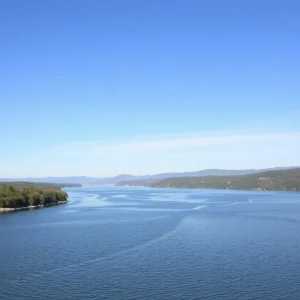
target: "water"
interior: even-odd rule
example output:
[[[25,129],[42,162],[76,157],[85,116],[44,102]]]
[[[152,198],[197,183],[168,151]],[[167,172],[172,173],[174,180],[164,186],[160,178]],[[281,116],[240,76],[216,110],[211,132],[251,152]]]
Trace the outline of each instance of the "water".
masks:
[[[300,299],[300,193],[161,189],[131,188],[105,188],[67,188],[70,198],[70,204],[36,210],[0,215],[0,299],[16,300],[53,299],[110,299],[134,300],[139,299],[262,299],[266,300],[283,299]]]

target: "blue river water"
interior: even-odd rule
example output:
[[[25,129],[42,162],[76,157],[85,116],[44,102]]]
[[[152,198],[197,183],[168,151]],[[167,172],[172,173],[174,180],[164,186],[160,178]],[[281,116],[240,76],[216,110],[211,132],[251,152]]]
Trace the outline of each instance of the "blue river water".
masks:
[[[300,193],[278,192],[168,189],[88,187],[90,188],[66,188],[70,200],[69,204],[34,210],[0,215],[0,299],[11,300],[59,299],[63,300],[74,299],[132,300],[141,299],[221,299],[225,300],[246,299],[262,299],[266,300],[283,299],[300,299]]]

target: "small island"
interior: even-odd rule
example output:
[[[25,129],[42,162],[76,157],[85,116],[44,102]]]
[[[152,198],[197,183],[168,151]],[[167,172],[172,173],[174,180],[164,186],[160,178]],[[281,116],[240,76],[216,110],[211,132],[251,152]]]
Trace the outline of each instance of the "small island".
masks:
[[[38,208],[47,206],[60,204],[67,203],[68,199],[68,194],[64,191],[61,190],[59,186],[48,184],[45,185],[41,184],[37,185],[33,184],[21,183],[16,183],[12,184],[0,183],[0,212],[8,212],[27,209]]]

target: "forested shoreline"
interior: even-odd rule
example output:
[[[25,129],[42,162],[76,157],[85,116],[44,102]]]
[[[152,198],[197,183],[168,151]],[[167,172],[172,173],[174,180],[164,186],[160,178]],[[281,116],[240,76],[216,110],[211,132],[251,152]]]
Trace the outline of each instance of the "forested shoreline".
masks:
[[[68,194],[58,188],[54,188],[50,186],[50,188],[42,188],[38,186],[33,185],[23,186],[16,186],[9,184],[0,184],[0,212],[30,208],[47,206],[56,204],[65,203],[68,201]]]
[[[165,179],[151,184],[150,187],[167,188],[198,188],[221,189],[244,190],[262,190],[285,191],[300,191],[300,168],[296,168],[296,169],[273,171],[255,174],[232,176],[213,176],[193,177],[171,178]]]
[[[80,187],[83,185],[76,183],[55,183],[41,182],[37,182],[19,181],[0,181],[0,186],[5,185],[11,185],[15,187],[20,188],[29,186],[33,186],[38,187],[43,189],[47,189],[51,188],[54,189],[58,189],[70,187]]]
[[[155,181],[151,180],[143,180],[123,181],[118,184],[120,186],[146,186],[156,188],[173,188],[220,189],[243,190],[262,190],[285,191],[300,191],[300,168],[295,168],[293,169],[277,170],[251,174],[241,175],[219,176],[209,176],[187,177],[173,177]]]

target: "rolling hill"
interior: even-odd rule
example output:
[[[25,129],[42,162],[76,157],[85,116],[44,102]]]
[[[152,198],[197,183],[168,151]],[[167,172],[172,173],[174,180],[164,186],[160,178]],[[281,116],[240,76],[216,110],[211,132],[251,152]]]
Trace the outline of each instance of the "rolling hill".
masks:
[[[121,185],[148,185],[160,180],[168,178],[185,177],[213,176],[230,176],[252,174],[268,171],[298,168],[296,167],[275,167],[277,168],[265,169],[256,169],[234,170],[213,169],[209,169],[192,172],[178,172],[162,173],[151,175],[144,175],[138,176],[127,174],[122,174],[117,176],[111,177],[105,177],[101,178],[96,177],[78,176],[54,177],[33,178],[35,177],[23,178],[0,178],[0,182],[14,182],[19,181],[37,183],[43,183],[64,184],[69,186],[74,184],[87,186],[92,185]]]
[[[269,190],[288,191],[286,190],[295,191],[300,191],[300,168],[272,171],[244,175],[226,176],[212,176],[190,177],[167,178],[150,184],[151,187],[168,188],[199,188],[222,189],[245,190]]]

